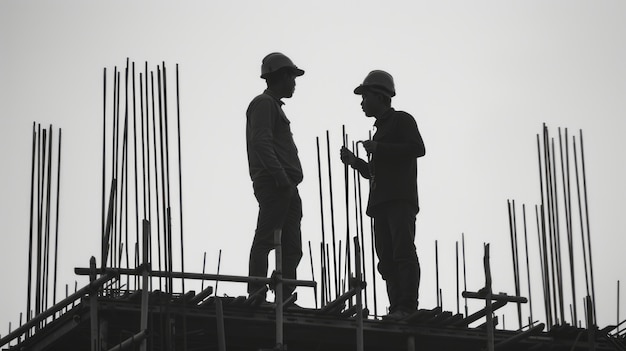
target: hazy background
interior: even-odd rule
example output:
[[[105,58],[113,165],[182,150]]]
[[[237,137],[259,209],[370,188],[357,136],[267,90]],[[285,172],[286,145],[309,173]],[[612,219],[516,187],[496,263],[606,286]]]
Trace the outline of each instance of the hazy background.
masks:
[[[171,74],[178,63],[180,76],[186,271],[202,272],[203,252],[207,253],[207,272],[215,272],[218,252],[222,248],[221,273],[246,275],[248,254],[258,210],[248,174],[245,146],[245,111],[250,100],[266,87],[259,77],[261,59],[268,53],[280,50],[306,71],[285,107],[303,163],[305,179],[300,188],[304,204],[303,237],[305,252],[299,271],[300,278],[311,279],[307,241],[317,250],[321,239],[315,137],[330,131],[334,174],[340,181],[344,175],[338,159],[342,124],[354,139],[365,139],[374,121],[364,117],[353,90],[371,69],[385,69],[395,77],[397,94],[392,105],[415,116],[428,152],[419,162],[420,213],[417,220],[417,246],[422,268],[420,308],[435,307],[435,239],[439,244],[440,275],[444,309],[456,312],[455,244],[465,232],[469,291],[483,287],[482,244],[491,243],[494,290],[514,294],[507,208],[509,198],[528,207],[534,317],[544,322],[533,207],[540,202],[536,140],[544,122],[556,138],[559,127],[568,128],[571,135],[583,129],[599,325],[616,323],[616,284],[626,278],[623,223],[626,170],[623,157],[626,104],[626,3],[619,1],[390,1],[317,1],[313,2],[271,1],[206,2],[116,1],[99,2],[61,1],[0,1],[0,215],[0,334],[6,334],[10,320],[15,327],[26,305],[32,121],[63,129],[59,257],[59,295],[64,296],[65,284],[84,286],[86,279],[74,275],[73,267],[87,267],[90,255],[99,258],[101,216],[102,69],[124,68],[127,58],[141,66],[147,61],[151,70],[164,61]],[[576,225],[577,295],[581,301],[585,293],[579,231]],[[342,183],[334,187],[337,216],[344,216]],[[245,295],[244,285],[220,286],[218,294]],[[301,289],[300,304],[313,307],[310,289]],[[516,328],[514,308],[508,308],[507,327]],[[379,313],[386,303],[383,289],[379,291]],[[345,225],[337,224],[338,237],[345,238]],[[522,295],[528,296],[522,268]],[[470,313],[481,306],[474,301]]]

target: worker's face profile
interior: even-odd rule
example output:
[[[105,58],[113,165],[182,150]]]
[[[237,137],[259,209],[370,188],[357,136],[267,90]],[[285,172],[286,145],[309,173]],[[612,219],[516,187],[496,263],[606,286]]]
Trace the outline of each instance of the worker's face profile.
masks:
[[[378,95],[370,91],[364,91],[361,95],[362,99],[361,106],[363,111],[367,117],[373,117],[378,107],[379,99]]]
[[[295,90],[296,83],[295,80],[297,76],[294,72],[287,70],[283,77],[283,85],[285,93],[285,97],[289,98],[292,97]]]

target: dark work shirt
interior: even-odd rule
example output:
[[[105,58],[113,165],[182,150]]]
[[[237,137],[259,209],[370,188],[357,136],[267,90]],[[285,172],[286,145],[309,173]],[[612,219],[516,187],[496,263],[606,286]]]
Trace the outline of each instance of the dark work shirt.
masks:
[[[252,100],[246,112],[246,135],[249,170],[252,181],[273,178],[279,186],[287,180],[294,185],[299,184],[303,179],[302,169],[297,150],[290,128],[290,123],[282,109],[283,102],[272,95],[270,91],[266,90]]]
[[[374,216],[378,207],[389,201],[405,201],[414,206],[417,212],[419,208],[417,186],[417,158],[425,155],[425,147],[414,118],[410,114],[391,108],[375,121],[376,131],[372,140],[378,143],[376,152],[372,154],[369,164],[363,160],[358,159],[355,168],[366,178],[371,180],[370,192],[367,210],[367,215]]]

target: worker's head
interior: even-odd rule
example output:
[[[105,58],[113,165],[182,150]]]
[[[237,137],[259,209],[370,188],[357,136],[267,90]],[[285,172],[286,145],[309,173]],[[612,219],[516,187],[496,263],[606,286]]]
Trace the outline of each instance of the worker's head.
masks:
[[[395,94],[395,87],[393,77],[387,72],[380,70],[374,70],[367,75],[361,85],[354,89],[354,93],[362,96],[362,100],[361,105],[364,112],[368,117],[379,116],[391,106],[391,99]]]
[[[261,78],[265,79],[270,90],[280,96],[289,98],[293,95],[295,88],[295,78],[304,74],[304,71],[296,66],[286,55],[278,52],[268,54],[262,61],[261,70]]]

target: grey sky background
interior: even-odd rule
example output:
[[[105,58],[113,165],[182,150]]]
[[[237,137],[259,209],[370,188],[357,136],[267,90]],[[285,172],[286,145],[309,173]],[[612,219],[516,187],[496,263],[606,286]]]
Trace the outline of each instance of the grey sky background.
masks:
[[[351,92],[371,69],[385,69],[395,77],[397,94],[392,105],[415,116],[426,145],[427,155],[418,161],[421,211],[418,216],[416,242],[422,268],[420,308],[435,307],[435,239],[438,243],[444,310],[456,311],[455,244],[465,234],[469,291],[483,287],[482,244],[491,243],[494,290],[514,294],[506,200],[515,200],[519,210],[524,203],[528,210],[534,317],[544,322],[533,207],[540,202],[536,140],[545,122],[555,138],[561,126],[572,135],[583,129],[599,325],[616,323],[616,282],[626,280],[623,223],[626,170],[623,157],[626,104],[626,4],[617,1],[385,1],[256,2],[148,1],[102,3],[66,1],[0,1],[0,199],[0,334],[6,334],[9,320],[16,324],[26,305],[31,136],[32,121],[63,129],[59,258],[59,294],[64,296],[64,284],[83,286],[86,280],[73,274],[73,267],[86,267],[92,254],[99,259],[101,182],[102,72],[125,67],[127,57],[141,67],[147,61],[151,70],[164,61],[171,75],[178,63],[180,76],[185,244],[185,270],[201,272],[203,253],[207,252],[207,272],[215,272],[218,252],[222,248],[221,273],[244,275],[257,212],[248,173],[245,146],[245,111],[250,100],[266,87],[259,77],[261,58],[271,51],[284,52],[306,71],[285,107],[303,163],[305,178],[300,190],[304,203],[303,236],[306,251],[299,269],[300,278],[311,279],[307,242],[311,241],[316,256],[321,239],[315,137],[330,131],[334,175],[340,181],[344,174],[338,159],[342,124],[352,139],[365,139],[374,121],[362,115],[359,97]],[[578,226],[575,228],[577,295],[581,300],[585,291]],[[343,184],[334,185],[337,216],[343,216]],[[243,285],[220,285],[220,294],[244,295]],[[311,291],[301,290],[301,304],[312,307]],[[507,311],[507,327],[516,326],[513,307]],[[344,224],[336,223],[338,237],[345,237]],[[382,288],[379,292],[379,310],[386,305]],[[524,277],[521,295],[528,296]],[[481,305],[473,301],[469,311]]]

